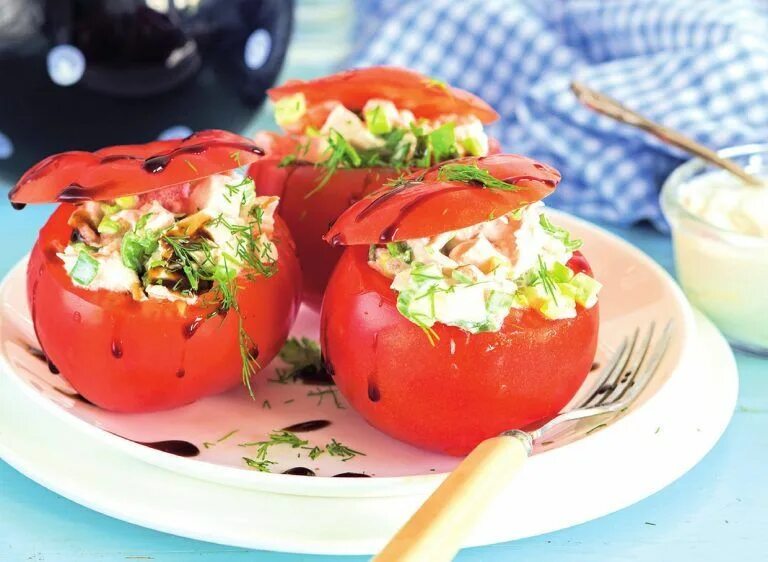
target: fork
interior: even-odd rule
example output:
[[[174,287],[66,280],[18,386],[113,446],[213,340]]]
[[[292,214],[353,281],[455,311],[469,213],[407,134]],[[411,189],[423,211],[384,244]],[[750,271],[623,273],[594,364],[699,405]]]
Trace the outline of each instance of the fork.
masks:
[[[499,489],[510,480],[533,452],[533,444],[548,444],[569,428],[579,430],[585,420],[604,419],[603,423],[588,430],[587,434],[606,425],[629,407],[641,394],[653,377],[669,345],[673,330],[669,321],[654,342],[655,322],[644,330],[637,328],[632,335],[623,339],[610,360],[587,391],[579,393],[586,398],[576,401],[576,406],[549,420],[540,421],[525,428],[510,430],[482,442],[460,463],[373,560],[377,562],[440,562],[452,560],[458,551],[464,538],[478,520]]]

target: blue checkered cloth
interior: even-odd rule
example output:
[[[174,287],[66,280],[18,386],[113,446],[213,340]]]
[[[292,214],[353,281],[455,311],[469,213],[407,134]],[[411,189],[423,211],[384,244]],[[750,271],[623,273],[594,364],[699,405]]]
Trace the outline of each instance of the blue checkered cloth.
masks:
[[[350,66],[386,64],[406,66],[476,93],[500,111],[501,120],[489,128],[507,151],[530,155],[558,168],[565,179],[548,203],[587,218],[625,224],[646,220],[663,227],[658,201],[659,186],[670,170],[686,156],[643,132],[598,115],[582,106],[568,89],[574,78],[623,102],[628,106],[713,148],[768,140],[768,1],[683,0],[359,0],[356,43]]]

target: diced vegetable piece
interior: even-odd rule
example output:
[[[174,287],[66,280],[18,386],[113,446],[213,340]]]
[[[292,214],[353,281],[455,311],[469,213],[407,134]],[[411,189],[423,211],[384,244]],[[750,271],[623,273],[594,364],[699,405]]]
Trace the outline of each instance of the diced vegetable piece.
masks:
[[[83,250],[81,250],[76,261],[69,274],[70,276],[77,284],[85,286],[89,285],[95,278],[98,272],[99,266],[98,261],[87,252]]]
[[[100,222],[97,229],[99,233],[104,234],[115,234],[119,232],[121,227],[119,223],[108,216],[105,216]]]
[[[590,308],[596,304],[599,291],[602,287],[601,283],[590,277],[582,272],[574,276],[570,283],[571,286],[575,288],[575,292],[574,299],[577,303],[586,308]]]
[[[115,204],[123,209],[130,209],[134,208],[138,205],[139,201],[138,196],[132,195],[131,196],[119,197],[115,199]]]
[[[370,132],[375,135],[382,135],[388,133],[392,130],[392,125],[385,112],[382,107],[377,105],[371,109],[367,110],[364,115],[367,127]]]
[[[302,116],[306,113],[307,108],[306,99],[303,93],[298,93],[293,95],[287,96],[280,99],[275,102],[275,117],[277,124],[282,127],[293,124],[300,120]]]
[[[462,140],[462,144],[463,148],[467,151],[467,153],[473,156],[483,156],[483,147],[479,140],[474,137],[468,137]]]

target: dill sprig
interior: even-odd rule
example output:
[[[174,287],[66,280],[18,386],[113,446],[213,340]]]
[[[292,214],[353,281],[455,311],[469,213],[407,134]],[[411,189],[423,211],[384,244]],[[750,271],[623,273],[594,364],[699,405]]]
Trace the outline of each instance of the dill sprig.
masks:
[[[337,409],[345,409],[345,407],[340,401],[335,388],[329,388],[323,389],[318,387],[313,391],[309,391],[307,394],[308,397],[317,397],[318,399],[317,406],[321,405],[325,397],[330,395],[332,398]]]
[[[538,262],[539,266],[538,273],[538,277],[547,293],[551,298],[556,306],[557,304],[556,289],[556,285],[549,272],[541,255],[538,255]]]
[[[269,435],[269,439],[261,441],[241,443],[239,446],[244,447],[257,447],[256,452],[256,457],[261,460],[266,459],[268,452],[271,447],[283,444],[288,445],[292,448],[298,448],[306,446],[309,442],[301,439],[293,432],[283,430],[281,431],[274,431]]]
[[[455,181],[478,184],[486,188],[503,190],[508,191],[516,191],[520,189],[519,186],[514,185],[494,177],[487,170],[479,168],[476,164],[470,165],[466,164],[448,163],[439,168],[438,179],[445,181]]]
[[[335,129],[331,129],[329,133],[328,142],[328,147],[326,150],[327,159],[318,164],[326,169],[318,185],[305,195],[305,199],[310,197],[322,189],[329,181],[339,168],[358,168],[362,163],[362,159],[353,146]]]
[[[248,466],[257,470],[261,472],[271,472],[269,466],[276,464],[276,462],[264,459],[260,460],[256,460],[248,457],[242,457],[242,458]]]
[[[351,448],[339,442],[335,439],[332,439],[330,443],[326,445],[326,450],[330,456],[335,456],[342,457],[342,462],[345,462],[353,458],[358,455],[365,456],[367,455],[360,451]]]

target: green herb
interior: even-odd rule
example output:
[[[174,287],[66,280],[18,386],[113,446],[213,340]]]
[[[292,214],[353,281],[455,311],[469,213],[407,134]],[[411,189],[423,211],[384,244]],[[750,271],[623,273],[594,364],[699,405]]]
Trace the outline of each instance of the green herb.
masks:
[[[358,455],[365,456],[365,453],[355,450],[333,439],[332,439],[330,443],[326,445],[326,450],[330,456],[334,456],[343,457],[341,462],[345,462]]]
[[[538,262],[539,266],[538,273],[538,278],[541,282],[545,291],[550,297],[555,305],[557,305],[557,299],[556,292],[557,288],[555,283],[551,276],[541,255],[538,255]]]
[[[428,140],[434,162],[441,162],[448,159],[454,158],[458,155],[455,146],[455,136],[454,132],[455,126],[453,122],[449,122],[434,130],[428,134]]]
[[[270,379],[271,382],[276,382],[280,384],[286,384],[294,380],[296,375],[308,367],[313,367],[319,371],[322,367],[321,355],[319,344],[315,341],[305,337],[300,338],[290,337],[284,344],[279,354],[281,360],[290,365],[290,369],[284,369],[280,368],[276,369],[277,379]]]
[[[399,259],[408,264],[412,262],[413,258],[413,254],[410,248],[407,243],[403,242],[397,242],[395,243],[387,243],[386,246],[388,251],[393,258]]]
[[[215,441],[218,443],[220,443],[226,440],[238,432],[238,430],[236,429],[230,431]]]
[[[448,163],[440,167],[438,174],[438,179],[446,181],[455,181],[478,184],[484,187],[492,189],[498,189],[508,191],[517,191],[519,187],[494,177],[487,170],[479,168],[476,164],[471,165],[463,164]]]
[[[122,261],[124,265],[140,274],[144,271],[145,263],[158,247],[158,240],[154,233],[140,233],[135,230],[125,234],[122,241],[120,253]]]
[[[561,241],[568,251],[574,251],[578,249],[582,246],[582,240],[571,240],[569,232],[563,228],[556,226],[551,223],[546,215],[541,214],[539,220],[541,227],[553,237]]]
[[[262,404],[262,408],[267,409],[271,409],[271,405],[269,401],[270,400],[264,400]]]
[[[257,446],[256,455],[258,459],[265,459],[271,447],[284,444],[288,445],[292,448],[298,448],[307,445],[308,441],[300,439],[295,433],[283,430],[281,431],[274,431],[269,435],[269,439],[263,441],[242,443],[238,446],[245,447]]]
[[[246,457],[242,457],[242,458],[248,466],[257,470],[261,472],[271,472],[269,466],[276,464],[276,462],[267,460],[255,460],[251,458]]]
[[[304,449],[308,449],[309,451],[308,455],[311,460],[315,460],[325,452],[325,450],[317,446],[313,446],[312,448],[307,447],[303,447]]]
[[[278,164],[278,167],[281,168],[289,166],[295,163],[298,159],[297,154],[288,154],[281,159]]]
[[[353,146],[335,129],[331,129],[329,133],[328,142],[328,147],[326,151],[327,157],[324,161],[317,165],[324,167],[325,171],[318,185],[305,195],[305,200],[319,191],[324,187],[339,168],[358,168],[362,163],[362,159]]]
[[[375,135],[382,135],[388,133],[392,130],[392,125],[382,107],[378,105],[373,108],[372,110],[366,111],[364,116],[368,130]]]
[[[317,406],[321,405],[323,402],[325,396],[330,395],[332,398],[336,407],[339,409],[345,409],[344,405],[340,401],[336,393],[336,389],[332,388],[322,389],[318,387],[313,391],[308,392],[307,395],[309,397],[317,397],[318,399]]]
[[[77,259],[69,273],[70,277],[77,283],[80,285],[87,286],[94,280],[98,273],[99,267],[99,262],[94,258],[85,250],[81,250],[78,255]]]

